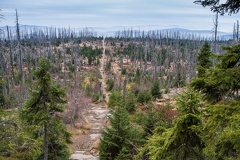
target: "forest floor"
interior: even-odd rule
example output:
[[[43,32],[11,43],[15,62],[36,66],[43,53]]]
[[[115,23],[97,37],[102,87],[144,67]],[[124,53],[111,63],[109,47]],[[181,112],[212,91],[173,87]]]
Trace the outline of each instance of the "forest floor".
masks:
[[[70,159],[73,160],[99,160],[98,155],[99,151],[98,149],[100,141],[101,133],[101,131],[106,124],[107,126],[107,117],[106,117],[108,113],[107,104],[109,97],[109,93],[107,93],[106,88],[106,84],[107,76],[105,72],[104,71],[104,64],[106,64],[105,46],[104,39],[102,40],[103,50],[103,55],[101,59],[100,60],[101,65],[100,69],[101,77],[100,82],[102,83],[103,93],[105,96],[105,101],[95,104],[90,101],[87,106],[83,111],[82,115],[84,116],[86,122],[88,127],[85,128],[84,132],[76,136],[76,134],[72,139],[73,143],[71,146],[71,148],[73,152]]]

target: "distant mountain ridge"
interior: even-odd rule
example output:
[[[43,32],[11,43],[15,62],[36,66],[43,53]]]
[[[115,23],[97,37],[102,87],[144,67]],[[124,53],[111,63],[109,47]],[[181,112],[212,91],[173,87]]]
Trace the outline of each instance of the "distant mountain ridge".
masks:
[[[71,28],[72,30],[79,31],[88,29],[90,31],[97,33],[97,36],[104,36],[106,37],[115,36],[116,32],[119,31],[129,30],[138,31],[142,31],[146,32],[151,31],[156,31],[167,32],[165,31],[172,32],[177,32],[183,34],[189,33],[190,34],[195,34],[195,35],[207,38],[212,38],[214,34],[214,31],[212,30],[194,30],[182,28],[175,27],[171,27],[161,28],[160,26],[156,25],[146,25],[144,26],[115,26],[106,28],[104,27],[89,27],[75,28]],[[27,25],[20,25],[20,29],[26,29],[30,30],[39,29],[43,29],[52,28],[47,26]],[[218,38],[221,39],[230,39],[232,38],[232,34],[230,33],[219,31],[218,32]],[[0,29],[6,29],[6,26],[0,26]],[[15,26],[9,26],[10,29],[15,29]],[[59,28],[57,27],[51,27],[54,28]]]

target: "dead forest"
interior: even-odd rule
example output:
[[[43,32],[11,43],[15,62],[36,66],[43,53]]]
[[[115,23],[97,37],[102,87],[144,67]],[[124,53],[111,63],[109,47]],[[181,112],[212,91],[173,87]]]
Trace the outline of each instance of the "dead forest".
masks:
[[[68,101],[65,110],[61,115],[68,130],[72,135],[73,144],[69,145],[72,153],[81,150],[98,157],[99,145],[99,138],[92,140],[87,139],[83,141],[85,135],[91,136],[93,134],[99,136],[101,128],[93,129],[95,124],[88,118],[92,116],[89,110],[101,104],[103,106],[105,115],[99,115],[101,120],[101,126],[109,125],[109,121],[106,115],[117,106],[113,97],[120,98],[115,94],[118,92],[127,97],[133,96],[127,109],[130,115],[138,117],[134,114],[137,110],[140,115],[149,110],[149,104],[153,104],[156,111],[166,112],[165,119],[172,121],[175,116],[175,107],[165,108],[161,106],[171,105],[176,103],[171,95],[176,95],[186,89],[197,73],[197,57],[202,47],[205,42],[209,42],[211,51],[215,51],[219,56],[225,52],[220,47],[229,45],[233,41],[229,40],[213,40],[189,33],[181,34],[177,32],[161,31],[142,31],[126,30],[116,32],[115,37],[106,37],[98,36],[87,29],[80,31],[76,31],[70,28],[54,28],[52,27],[40,29],[39,28],[25,29],[19,25],[17,18],[16,20],[16,27],[7,27],[1,30],[0,40],[0,53],[1,93],[0,102],[1,108],[5,113],[3,117],[6,121],[12,118],[6,118],[6,116],[11,116],[17,110],[22,108],[25,100],[29,98],[29,93],[34,88],[35,80],[34,72],[38,67],[38,62],[42,57],[46,57],[51,63],[51,69],[52,83],[63,87],[67,94],[66,100]],[[155,83],[158,88],[156,95],[152,90]],[[145,133],[153,134],[153,128]],[[216,63],[216,60],[212,59],[212,64]],[[170,121],[166,126],[171,127]],[[154,126],[159,119],[155,119]],[[130,103],[134,103],[132,107]]]

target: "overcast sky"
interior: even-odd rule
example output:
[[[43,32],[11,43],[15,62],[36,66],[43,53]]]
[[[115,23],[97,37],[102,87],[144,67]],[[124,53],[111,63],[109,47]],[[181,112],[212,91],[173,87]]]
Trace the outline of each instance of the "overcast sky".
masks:
[[[209,8],[204,8],[201,6],[193,3],[194,0],[0,0],[0,9],[2,10],[0,13],[4,15],[5,19],[0,22],[0,26],[9,25],[14,25],[15,19],[15,9],[17,9],[19,14],[19,22],[23,25],[38,25],[43,26],[66,27],[76,28],[83,27],[100,27],[127,26],[158,25],[161,28],[171,28],[176,27],[197,30],[213,30],[213,21],[215,14],[211,12]],[[232,32],[233,24],[236,20],[240,20],[240,14],[230,16],[227,15],[219,17],[219,31]]]

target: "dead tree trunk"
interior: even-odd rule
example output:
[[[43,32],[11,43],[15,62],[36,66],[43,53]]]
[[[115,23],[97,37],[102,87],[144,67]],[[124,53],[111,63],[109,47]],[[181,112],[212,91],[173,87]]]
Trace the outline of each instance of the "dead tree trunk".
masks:
[[[63,56],[64,61],[63,59],[64,62],[64,86],[66,86],[66,51],[64,46],[64,42],[62,42]]]
[[[17,30],[16,28],[17,38],[18,43],[19,55],[19,65],[20,69],[21,81],[21,94],[24,98],[24,76],[23,71],[22,56],[21,46],[20,31],[18,17],[18,13],[16,8],[16,26]]]
[[[0,55],[0,65],[1,73],[0,82],[3,82],[1,83],[2,87],[2,92],[5,96],[7,92],[6,90],[6,86],[4,81],[5,77],[5,67],[6,69],[5,65],[6,67],[6,61],[4,55],[3,57],[3,52],[1,52]],[[0,48],[2,48],[2,44],[0,42]]]
[[[78,57],[77,50],[76,52],[74,45],[73,47],[74,61],[74,79],[75,83],[74,84],[76,89],[77,85],[77,71],[78,61]]]
[[[10,54],[10,62],[11,66],[12,78],[11,79],[13,88],[15,85],[15,81],[14,83],[15,77],[14,71],[13,58],[12,47],[11,43],[10,34],[9,28],[7,25],[7,31],[8,35],[7,33],[8,37],[9,44]]]
[[[215,21],[213,21],[214,25],[214,52],[216,55],[217,49],[217,38],[218,24],[218,11],[216,14]],[[213,57],[212,64],[214,67],[215,65],[215,60]]]

